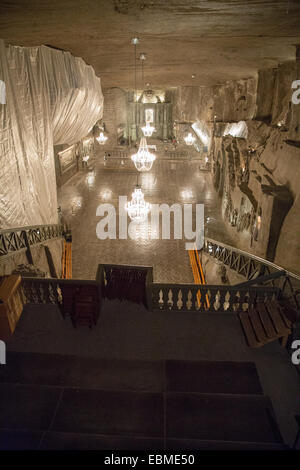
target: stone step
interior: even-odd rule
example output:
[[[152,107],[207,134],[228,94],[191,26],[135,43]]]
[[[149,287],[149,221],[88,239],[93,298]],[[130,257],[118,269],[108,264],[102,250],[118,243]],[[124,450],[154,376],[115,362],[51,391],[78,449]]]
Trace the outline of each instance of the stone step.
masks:
[[[80,357],[68,355],[15,352],[8,351],[7,356],[7,365],[0,368],[0,382],[9,383],[34,384],[85,388],[121,390],[169,391],[188,392],[258,395],[263,393],[255,365],[251,362],[213,361],[195,361],[177,360],[155,361],[108,359]]]

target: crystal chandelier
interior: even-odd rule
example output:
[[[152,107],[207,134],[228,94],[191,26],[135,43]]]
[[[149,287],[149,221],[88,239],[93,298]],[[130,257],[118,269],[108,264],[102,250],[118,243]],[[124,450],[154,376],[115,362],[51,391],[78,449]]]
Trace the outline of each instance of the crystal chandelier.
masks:
[[[96,139],[99,143],[100,145],[104,145],[107,139],[107,136],[104,135],[103,132],[100,132],[100,134]]]
[[[186,145],[190,145],[189,146],[193,145],[193,144],[195,140],[195,138],[189,131],[188,136],[184,137],[184,138]]]
[[[147,143],[145,137],[142,137],[140,141],[139,149],[137,153],[132,155],[131,158],[134,163],[137,170],[140,171],[147,171],[151,170],[153,163],[156,158],[157,157],[153,154],[149,152]]]
[[[152,126],[151,126],[150,122],[146,122],[146,125],[145,126],[141,128],[145,137],[151,137],[153,132],[155,131],[155,128]]]
[[[125,208],[128,213],[129,217],[136,223],[140,223],[145,221],[151,208],[151,204],[150,204],[144,200],[144,195],[142,191],[140,186],[137,184],[133,193],[132,194],[132,200],[127,203]]]

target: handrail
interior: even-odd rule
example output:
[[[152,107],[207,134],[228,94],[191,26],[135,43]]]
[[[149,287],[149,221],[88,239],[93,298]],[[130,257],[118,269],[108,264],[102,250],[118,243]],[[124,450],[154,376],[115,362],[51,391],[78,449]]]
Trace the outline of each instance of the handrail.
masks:
[[[205,237],[205,242],[215,244],[213,245],[218,245],[228,250],[230,250],[259,262],[259,263],[270,267],[276,270],[283,271],[285,271],[287,275],[296,279],[300,281],[300,274],[294,273],[290,271],[289,271],[283,267],[275,264],[265,259],[251,253],[244,251],[232,246],[223,243],[207,237]]]
[[[266,285],[270,283],[275,287],[280,287],[282,298],[295,306],[300,311],[300,299],[297,298],[300,296],[300,275],[291,272],[269,261],[252,254],[209,238],[205,238],[203,249],[204,252],[218,260],[247,279],[247,284],[249,287],[249,281],[256,280],[257,283]],[[272,275],[276,273],[279,275]]]
[[[174,284],[160,283],[152,283],[152,304],[154,310],[190,311],[191,312],[204,311],[224,313],[236,313],[247,310],[258,302],[265,302],[278,299],[280,293],[280,289],[276,287],[243,287],[219,285]]]
[[[10,232],[21,231],[26,231],[43,228],[52,227],[61,227],[61,225],[57,224],[44,224],[40,225],[37,225],[25,226],[10,228],[4,229],[0,229],[0,235],[4,233]]]
[[[61,307],[63,304],[64,299],[63,294],[63,286],[85,286],[90,285],[97,286],[99,295],[99,301],[101,305],[101,286],[97,280],[66,279],[50,278],[42,278],[22,276],[22,286],[25,298],[27,303],[42,304],[48,303],[52,304],[56,304]]]
[[[30,248],[31,246],[56,238],[61,238],[64,234],[64,229],[63,225],[57,224],[46,224],[44,225],[35,225],[4,229],[0,230],[0,258],[13,255],[17,252],[26,251],[29,264],[33,264]]]

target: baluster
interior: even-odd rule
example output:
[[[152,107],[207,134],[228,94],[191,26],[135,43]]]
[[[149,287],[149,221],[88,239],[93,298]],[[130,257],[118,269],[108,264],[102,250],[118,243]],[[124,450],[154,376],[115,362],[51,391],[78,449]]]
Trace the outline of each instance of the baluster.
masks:
[[[225,289],[220,289],[219,291],[220,295],[219,300],[219,307],[218,311],[220,312],[224,312],[225,310],[225,306],[224,308],[225,302],[226,291],[227,292]]]
[[[242,311],[242,299],[243,291],[238,290],[236,293],[235,304],[235,311],[238,313]]]
[[[230,305],[231,297],[229,289],[226,291],[225,298],[224,307],[224,311],[230,311]]]
[[[250,293],[249,291],[245,291],[244,294],[242,301],[242,310],[245,311],[249,310],[250,300]]]
[[[179,311],[182,310],[184,304],[183,303],[182,296],[183,298],[182,289],[179,289],[178,291],[178,295],[177,306]]]
[[[51,303],[50,296],[50,289],[51,285],[49,281],[48,283],[42,284],[41,287],[43,287],[43,303]]]
[[[39,283],[37,286],[37,293],[38,299],[38,303],[45,303],[44,300],[44,285],[43,283]]]
[[[221,304],[220,299],[221,295],[220,290],[218,290],[215,297],[215,309],[216,311],[220,311],[221,309]]]
[[[59,296],[58,289],[59,287],[57,283],[49,283],[48,290],[48,298],[50,303],[55,304],[61,304],[62,302],[62,294],[60,289],[61,301],[59,301]]]
[[[171,287],[168,292],[167,301],[168,309],[171,310],[172,310],[173,304],[174,303],[173,300],[173,293],[171,289]]]
[[[217,291],[218,293],[217,289],[214,288],[210,288],[211,294],[211,300],[210,305],[211,311],[216,311],[217,309]]]
[[[248,309],[249,309],[254,306],[255,302],[256,295],[255,294],[255,290],[251,289],[249,292],[248,305]]]
[[[189,289],[187,295],[187,300],[186,304],[187,310],[191,311],[193,306],[192,299],[192,293],[191,289]]]
[[[180,289],[176,287],[172,287],[172,299],[173,301],[172,310],[178,311],[179,310],[178,303],[178,298]]]
[[[161,288],[159,291],[159,296],[158,305],[160,309],[161,310],[162,310],[164,305],[164,301],[163,296],[164,296],[163,291]]]
[[[185,287],[184,286],[181,290],[182,294],[182,310],[187,310],[187,305],[188,293],[188,289]]]
[[[39,299],[38,286],[35,282],[31,282],[31,299],[33,303],[39,303]]]

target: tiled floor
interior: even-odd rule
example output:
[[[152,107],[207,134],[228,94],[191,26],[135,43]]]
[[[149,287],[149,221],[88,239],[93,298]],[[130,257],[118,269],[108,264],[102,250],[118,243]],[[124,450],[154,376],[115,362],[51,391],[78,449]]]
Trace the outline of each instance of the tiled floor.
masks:
[[[96,209],[100,203],[112,203],[118,210],[118,196],[126,196],[129,200],[137,181],[137,172],[131,160],[124,164],[118,159],[111,160],[104,162],[103,153],[99,150],[94,160],[90,164],[90,170],[81,171],[67,182],[59,191],[59,200],[65,219],[72,228],[73,240],[73,278],[81,278],[94,279],[98,263],[145,265],[154,266],[154,281],[161,282],[193,283],[193,278],[188,255],[185,249],[185,240],[165,240],[158,240],[150,239],[148,230],[143,223],[139,228],[135,239],[119,240],[99,240],[96,235],[96,225],[102,219],[96,216]],[[204,204],[205,209],[205,220],[210,219],[206,224],[206,235],[230,243],[230,239],[220,213],[219,201],[212,187],[210,172],[200,170],[200,161],[172,161],[161,158],[158,152],[157,158],[150,172],[140,174],[139,181],[145,196],[145,200],[153,204],[194,203]],[[171,221],[171,235],[173,229]]]

